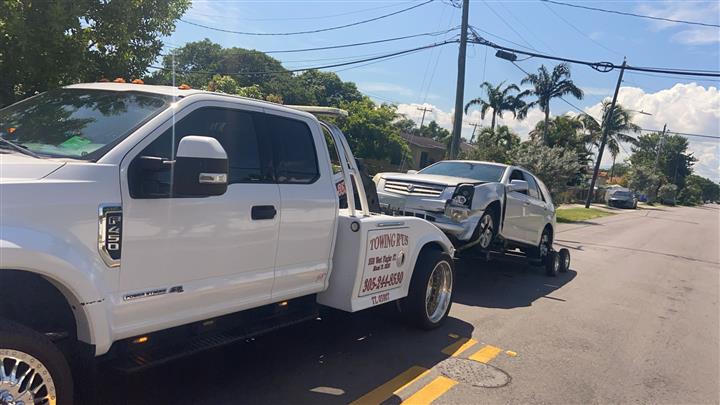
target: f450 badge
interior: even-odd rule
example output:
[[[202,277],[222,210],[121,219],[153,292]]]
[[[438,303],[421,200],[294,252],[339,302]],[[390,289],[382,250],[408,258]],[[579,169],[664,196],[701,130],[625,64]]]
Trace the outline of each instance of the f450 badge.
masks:
[[[118,204],[107,204],[99,206],[99,222],[98,245],[100,256],[108,267],[118,267],[120,263],[122,247],[122,207]]]

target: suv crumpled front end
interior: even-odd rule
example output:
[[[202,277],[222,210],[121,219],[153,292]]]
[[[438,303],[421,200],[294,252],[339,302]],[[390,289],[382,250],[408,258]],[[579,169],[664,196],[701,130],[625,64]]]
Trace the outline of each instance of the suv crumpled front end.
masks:
[[[460,241],[468,241],[472,237],[485,207],[482,203],[471,204],[477,191],[479,182],[475,180],[458,178],[445,176],[392,173],[385,173],[381,176],[376,176],[375,180],[381,209],[386,214],[398,216],[413,216],[423,218],[433,223],[451,237]],[[458,199],[459,191],[463,191],[464,196]]]

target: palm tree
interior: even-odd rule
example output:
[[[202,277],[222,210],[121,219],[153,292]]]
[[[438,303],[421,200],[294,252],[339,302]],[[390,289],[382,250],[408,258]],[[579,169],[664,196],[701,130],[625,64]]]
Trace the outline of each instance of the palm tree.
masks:
[[[521,81],[521,84],[530,84],[535,88],[530,92],[538,98],[527,105],[527,109],[536,106],[541,108],[545,115],[544,123],[545,122],[543,139],[547,143],[547,134],[550,109],[550,101],[554,98],[561,97],[569,94],[578,99],[582,99],[584,94],[582,90],[574,84],[570,77],[570,66],[566,63],[561,63],[554,67],[552,73],[548,72],[547,68],[543,65],[539,68],[537,73],[531,73]]]
[[[603,102],[602,109],[608,129],[608,135],[606,143],[608,150],[612,157],[613,161],[611,169],[611,178],[614,173],[616,158],[620,152],[620,142],[626,142],[634,145],[638,142],[635,138],[627,134],[627,132],[637,133],[642,129],[632,122],[633,114],[621,105],[616,103],[612,113],[608,116],[611,103],[607,100]],[[593,142],[596,146],[600,146],[604,126],[599,123],[591,116],[584,114],[582,119],[592,134]]]
[[[485,90],[487,96],[487,101],[479,97],[468,102],[465,106],[465,112],[467,115],[469,108],[475,105],[480,106],[481,119],[484,119],[488,110],[492,108],[492,116],[490,129],[494,131],[497,117],[502,118],[504,112],[508,111],[512,113],[514,118],[524,119],[527,113],[527,104],[521,99],[530,93],[528,92],[521,92],[517,85],[511,84],[503,88],[504,82],[494,86],[488,81],[481,83],[480,88]],[[512,92],[519,92],[515,95],[510,94]]]

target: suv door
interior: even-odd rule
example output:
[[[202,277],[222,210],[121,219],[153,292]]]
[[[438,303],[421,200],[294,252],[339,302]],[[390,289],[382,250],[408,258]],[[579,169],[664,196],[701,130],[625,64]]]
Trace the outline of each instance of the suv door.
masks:
[[[528,215],[528,234],[527,239],[534,244],[539,244],[541,235],[545,224],[545,219],[547,211],[546,203],[544,202],[543,197],[536,180],[533,175],[526,172],[524,172],[525,177],[528,182],[528,195],[530,204],[527,211]]]
[[[212,313],[223,314],[270,302],[280,218],[273,212],[280,206],[279,187],[274,183],[269,162],[269,147],[259,135],[262,122],[260,109],[237,110],[237,103],[215,103],[193,108],[182,117],[180,111],[175,127],[169,123],[135,147],[122,162],[123,210],[123,249],[119,285],[121,294],[115,320],[121,329],[141,325],[129,325],[135,318],[157,327],[207,316]],[[187,135],[213,136],[220,142],[228,155],[229,167],[227,192],[219,196],[192,198],[174,197],[170,194],[173,172],[170,163],[160,170],[150,171],[142,167],[140,156],[157,156],[171,162],[180,139]]]
[[[505,215],[502,234],[505,238],[515,241],[529,243],[529,215],[530,199],[527,192],[512,191],[506,193],[506,204]],[[512,169],[507,184],[509,185],[512,180],[523,180],[527,181],[526,177],[521,170],[516,169]]]

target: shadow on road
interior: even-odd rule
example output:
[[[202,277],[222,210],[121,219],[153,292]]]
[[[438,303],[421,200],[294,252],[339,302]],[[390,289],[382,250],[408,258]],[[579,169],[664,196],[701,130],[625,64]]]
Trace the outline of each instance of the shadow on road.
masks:
[[[258,403],[295,404],[332,404],[349,403],[412,367],[416,366],[430,368],[448,357],[440,351],[457,340],[448,335],[472,336],[473,326],[456,318],[449,318],[441,328],[431,331],[421,331],[398,321],[398,315],[385,306],[353,314],[332,312],[331,316],[274,332],[240,344],[232,345],[130,375],[122,375],[111,370],[101,370],[101,404],[254,404]]]
[[[494,260],[486,263],[468,258],[457,262],[458,271],[454,302],[466,305],[490,308],[501,308],[505,309],[531,306],[533,302],[541,298],[563,301],[559,298],[552,297],[551,293],[562,287],[574,279],[578,273],[572,269],[565,273],[561,273],[556,277],[548,277],[542,267],[531,266],[521,261]]]

